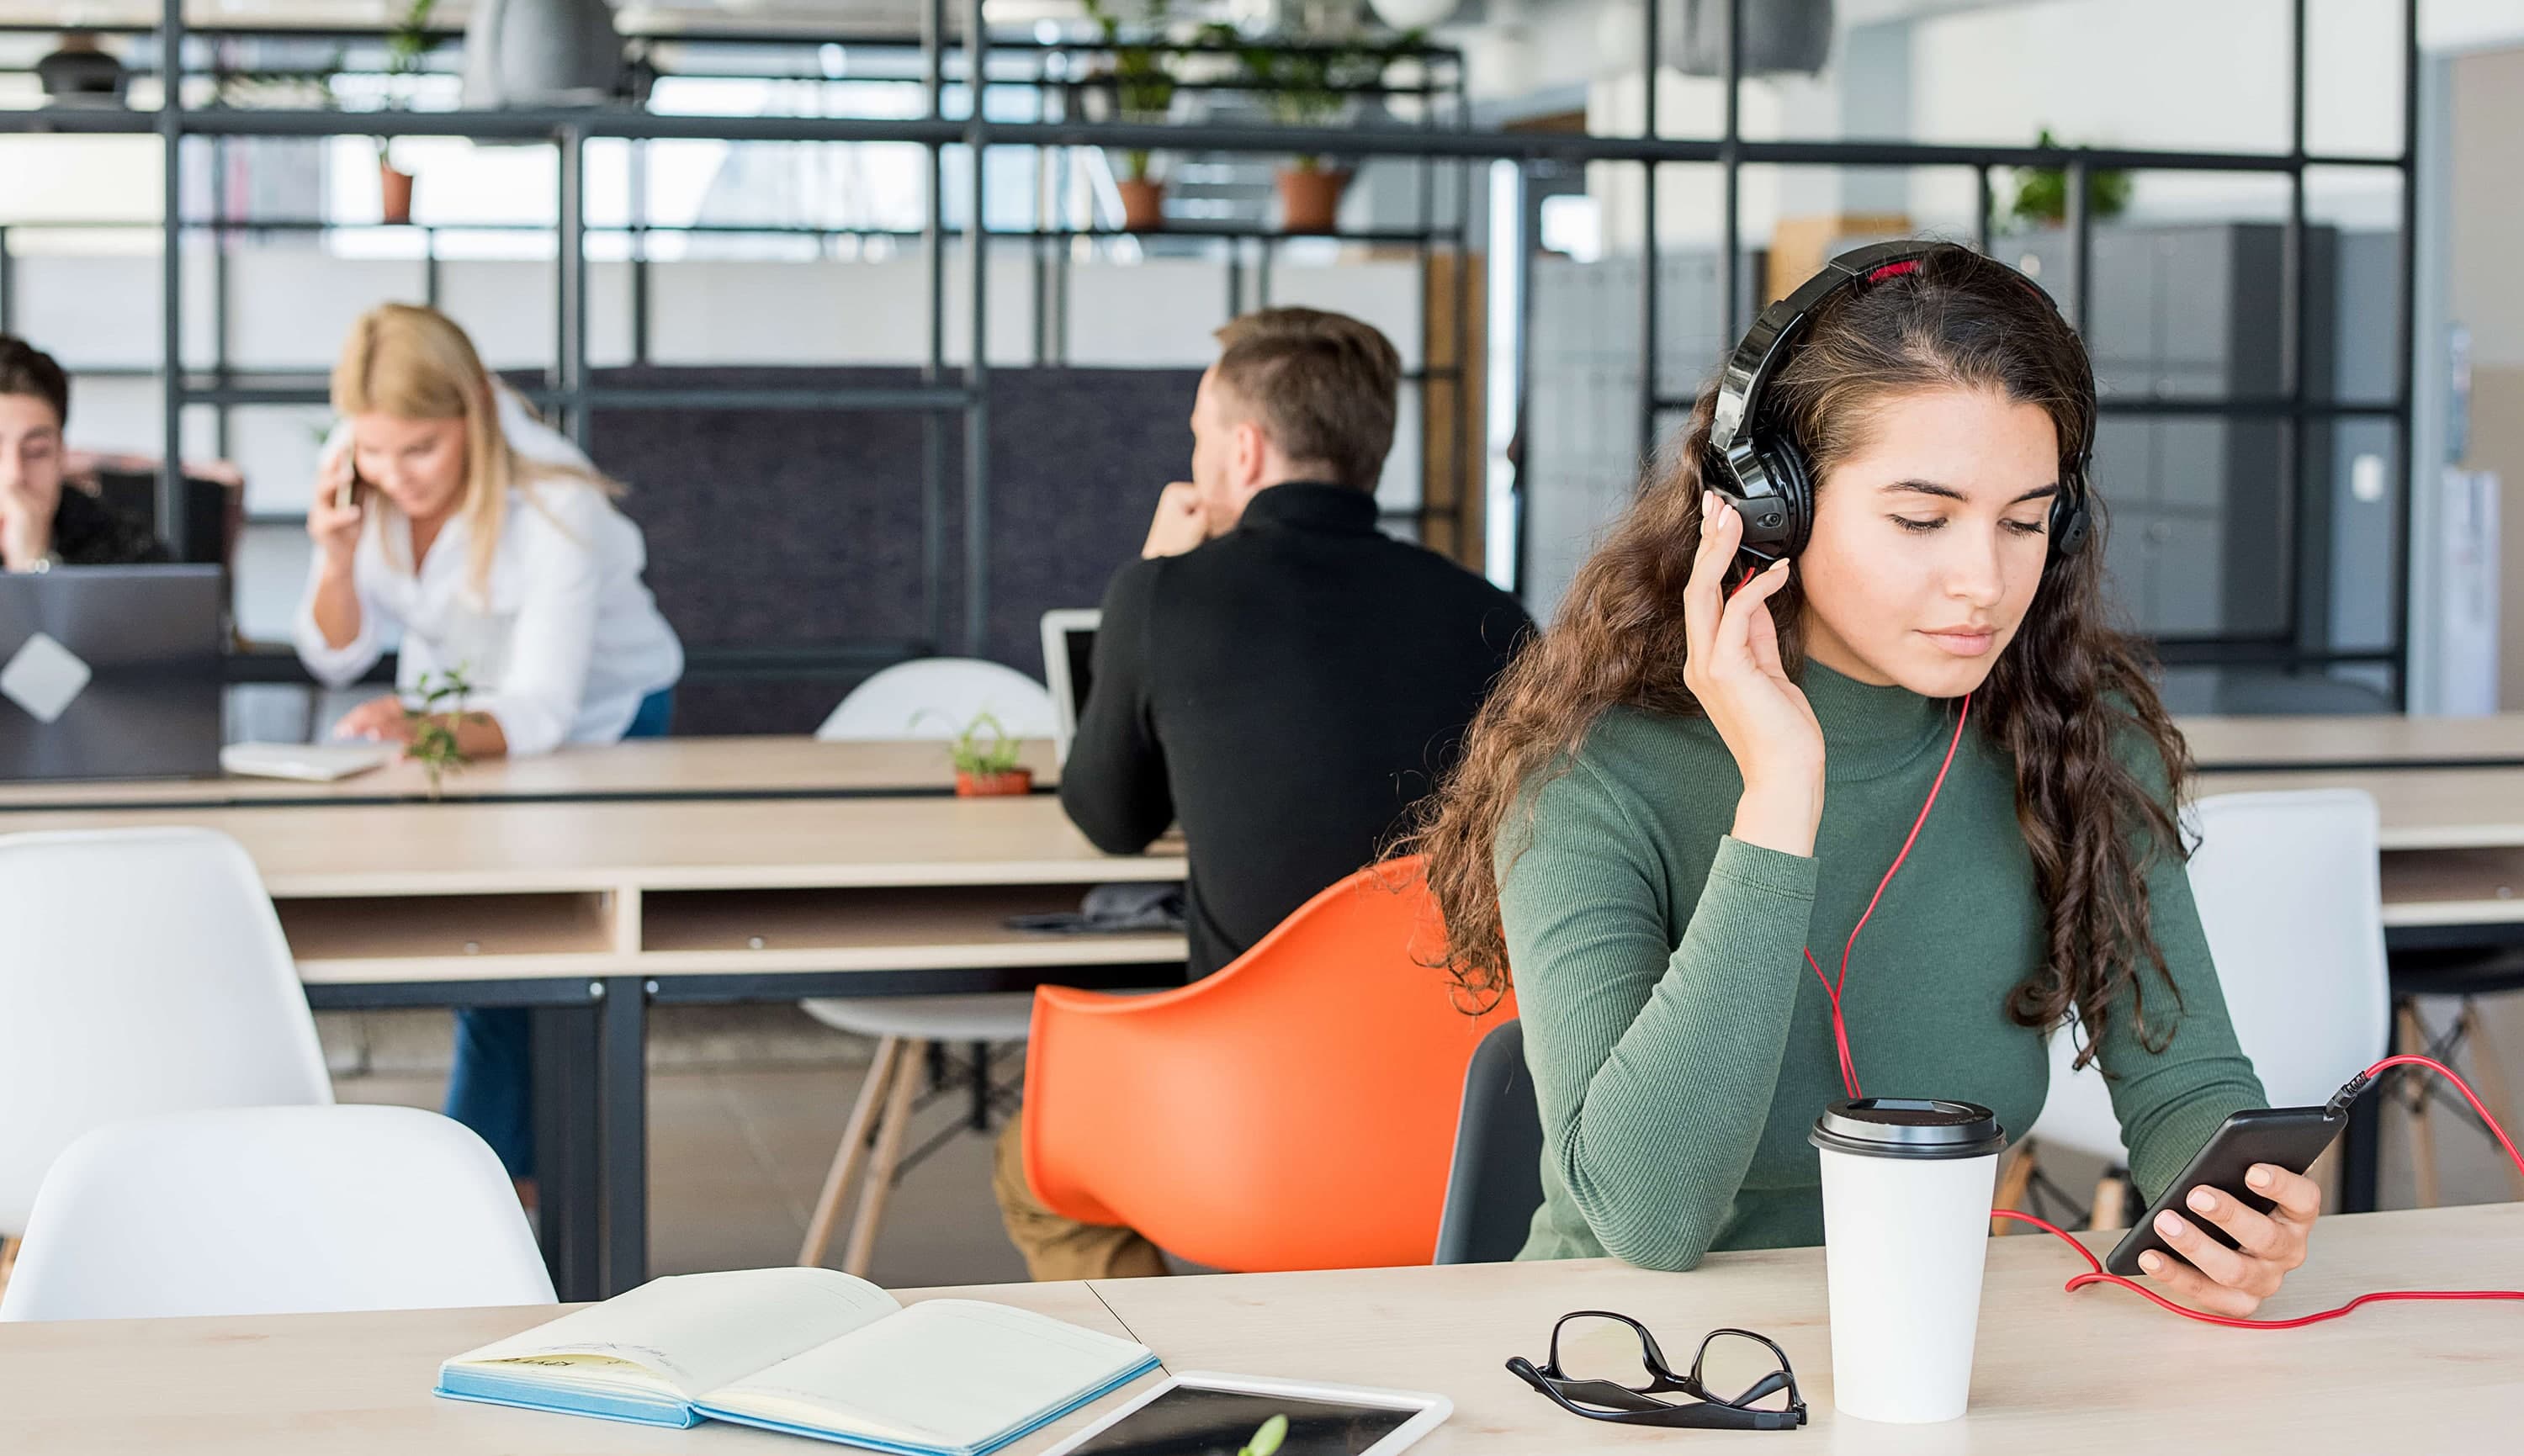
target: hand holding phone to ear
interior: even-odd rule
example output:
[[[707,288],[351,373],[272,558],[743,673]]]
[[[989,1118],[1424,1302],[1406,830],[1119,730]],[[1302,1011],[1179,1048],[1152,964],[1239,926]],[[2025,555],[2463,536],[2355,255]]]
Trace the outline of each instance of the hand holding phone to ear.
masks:
[[[348,447],[328,451],[319,464],[317,478],[308,516],[308,530],[327,568],[347,575],[351,568],[365,511],[357,488],[358,482]]]
[[[1734,757],[1745,785],[1731,834],[1747,843],[1801,856],[1812,855],[1823,796],[1824,745],[1819,722],[1800,687],[1785,673],[1767,602],[1789,581],[1785,561],[1760,572],[1729,593],[1724,583],[1741,544],[1742,522],[1734,510],[1705,492],[1700,545],[1685,589],[1686,683]]]

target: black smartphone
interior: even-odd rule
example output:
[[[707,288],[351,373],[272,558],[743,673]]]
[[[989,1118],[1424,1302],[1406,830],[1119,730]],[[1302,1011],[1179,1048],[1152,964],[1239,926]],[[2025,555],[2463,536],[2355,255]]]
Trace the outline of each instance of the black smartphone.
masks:
[[[2321,1106],[2247,1109],[2229,1117],[2106,1259],[2107,1270],[2130,1279],[2143,1276],[2138,1257],[2151,1248],[2175,1258],[2183,1257],[2165,1242],[2155,1227],[2158,1214],[2170,1208],[2216,1241],[2234,1248],[2236,1242],[2213,1222],[2189,1209],[2187,1199],[2191,1189],[2206,1185],[2266,1214],[2275,1202],[2251,1190],[2244,1178],[2250,1167],[2267,1163],[2302,1175],[2333,1141],[2347,1123],[2346,1112],[2334,1116]]]

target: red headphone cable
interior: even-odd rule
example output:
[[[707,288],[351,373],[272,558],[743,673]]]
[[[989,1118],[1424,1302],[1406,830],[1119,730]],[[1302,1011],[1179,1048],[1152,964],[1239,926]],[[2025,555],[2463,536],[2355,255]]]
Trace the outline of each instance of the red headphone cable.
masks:
[[[2012,1209],[1994,1209],[1993,1217],[2028,1223],[2061,1238],[2086,1262],[2090,1271],[2071,1278],[2064,1287],[2069,1293],[2090,1285],[2111,1285],[2130,1289],[2162,1309],[2200,1322],[2239,1329],[2291,1330],[2339,1319],[2367,1304],[2388,1301],[2524,1300],[2524,1290],[2393,1290],[2365,1293],[2336,1308],[2286,1320],[2254,1320],[2223,1316],[2179,1305],[2133,1280],[2109,1273],[2090,1249],[2068,1233],[2040,1218]],[[2443,1064],[2423,1056],[2398,1055],[2383,1059],[2344,1086],[2327,1106],[2335,1113],[2342,1112],[2384,1071],[2400,1065],[2423,1066],[2451,1080],[2520,1171],[2524,1173],[2524,1156],[2463,1079]]]
[[[1809,946],[1804,955],[1827,994],[1841,1076],[1849,1097],[1854,1100],[1863,1096],[1856,1074],[1841,1001],[1854,944],[1916,842],[1945,783],[1968,720],[1971,694],[1964,696],[1952,741],[1917,817],[1845,944],[1837,981],[1825,975]]]

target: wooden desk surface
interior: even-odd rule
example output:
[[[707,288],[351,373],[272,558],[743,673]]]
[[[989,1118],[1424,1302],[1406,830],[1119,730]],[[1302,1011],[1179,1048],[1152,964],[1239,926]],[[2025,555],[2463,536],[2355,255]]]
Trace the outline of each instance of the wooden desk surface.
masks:
[[[2123,1453],[2133,1451],[2445,1452],[2509,1449],[2524,1422],[2524,1305],[2498,1303],[2371,1306],[2347,1320],[2296,1332],[2230,1331],[2180,1320],[2116,1289],[2062,1290],[2082,1265],[2047,1234],[1994,1240],[1985,1285],[1970,1413],[1958,1425],[1896,1428],[1844,1419],[1832,1409],[1826,1296],[1820,1249],[1714,1255],[1690,1275],[1647,1273],[1612,1261],[1099,1283],[1093,1286],[1125,1324],[1175,1370],[1205,1368],[1433,1390],[1452,1398],[1456,1414],[1414,1452],[1472,1453],[1796,1445],[1838,1452]],[[1500,1368],[1510,1354],[1542,1355],[1555,1318],[1582,1307],[1623,1311],[1648,1324],[1671,1356],[1713,1328],[1732,1326],[1766,1333],[1786,1349],[1813,1416],[1805,1437],[1612,1429],[1566,1415]],[[2330,1218],[2317,1227],[2310,1263],[2293,1279],[2271,1315],[2332,1307],[2364,1290],[2388,1287],[2524,1287],[2524,1204]]]
[[[2222,1451],[2439,1453],[2510,1449],[2524,1422],[2524,1306],[2499,1302],[2372,1306],[2344,1321],[2293,1332],[2236,1332],[2176,1320],[2119,1290],[2062,1291],[2077,1261],[2038,1234],[1994,1240],[1983,1301],[1971,1412],[1958,1424],[1899,1428],[1841,1419],[1833,1409],[1823,1269],[1820,1249],[1714,1255],[1692,1275],[1656,1274],[1608,1261],[1128,1281],[941,1291],[1021,1304],[1147,1342],[1172,1370],[1209,1369],[1433,1390],[1452,1398],[1456,1414],[1414,1452],[1526,1456],[1585,1450],[1805,1447],[1856,1453]],[[435,1400],[427,1391],[443,1356],[539,1322],[548,1311],[512,1309],[264,1319],[0,1326],[0,1450],[30,1453],[185,1450],[209,1456],[452,1452],[810,1451],[781,1436],[713,1426],[678,1432]],[[1511,1353],[1540,1354],[1554,1318],[1589,1306],[1644,1320],[1672,1352],[1719,1325],[1758,1329],[1787,1349],[1814,1418],[1805,1436],[1620,1429],[1566,1416],[1500,1368]],[[2524,1287],[2524,1204],[2326,1218],[2315,1234],[2311,1261],[2268,1313],[2306,1312],[2378,1287]],[[1090,1411],[1012,1448],[1035,1453],[1092,1416]]]
[[[2184,716],[2177,721],[2203,769],[2280,765],[2349,767],[2524,764],[2524,713],[2479,717],[2446,717],[2386,715],[2302,716]]]
[[[920,791],[950,793],[954,775],[943,743],[921,741],[822,743],[803,736],[665,738],[569,749],[536,758],[485,760],[445,776],[441,796],[448,801],[510,799],[622,799],[847,796]],[[417,764],[401,762],[328,784],[235,776],[197,780],[138,780],[56,783],[0,782],[0,809],[80,808],[145,804],[190,806],[429,802],[426,780]],[[1028,740],[1022,760],[1042,786],[1056,782],[1057,766],[1049,740]]]
[[[542,1456],[603,1456],[694,1452],[807,1455],[851,1450],[718,1422],[679,1431],[501,1408],[438,1398],[429,1393],[441,1359],[553,1319],[559,1311],[548,1306],[383,1314],[0,1325],[0,1449],[16,1456],[185,1453],[195,1456],[428,1456],[469,1452]],[[1028,1308],[1118,1336],[1128,1334],[1086,1284],[907,1291],[901,1300],[972,1295]],[[1011,1449],[1037,1452],[1093,1418],[1080,1412]],[[1129,1389],[1141,1390],[1160,1378],[1151,1374]]]
[[[1181,854],[1104,855],[1070,824],[1055,798],[1038,795],[982,801],[951,798],[351,805],[285,810],[235,807],[27,811],[0,817],[0,833],[149,826],[200,826],[232,836],[249,851],[274,898],[588,892],[1073,883],[1182,878]]]

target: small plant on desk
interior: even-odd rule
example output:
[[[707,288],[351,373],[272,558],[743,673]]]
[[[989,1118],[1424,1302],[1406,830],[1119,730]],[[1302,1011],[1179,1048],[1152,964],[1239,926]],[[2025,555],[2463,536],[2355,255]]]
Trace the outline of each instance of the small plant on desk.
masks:
[[[419,706],[404,705],[405,718],[412,732],[405,755],[422,764],[431,800],[439,799],[443,774],[471,762],[461,747],[457,727],[466,721],[487,721],[486,714],[465,712],[463,704],[472,690],[461,667],[439,674],[424,673],[417,685]]]
[[[1262,1425],[1238,1456],[1275,1456],[1286,1439],[1289,1424],[1286,1415],[1274,1415]]]
[[[1022,745],[995,714],[986,709],[976,714],[949,744],[949,755],[956,772],[956,794],[965,797],[986,797],[1021,795],[1032,793],[1032,771],[1019,766]]]

